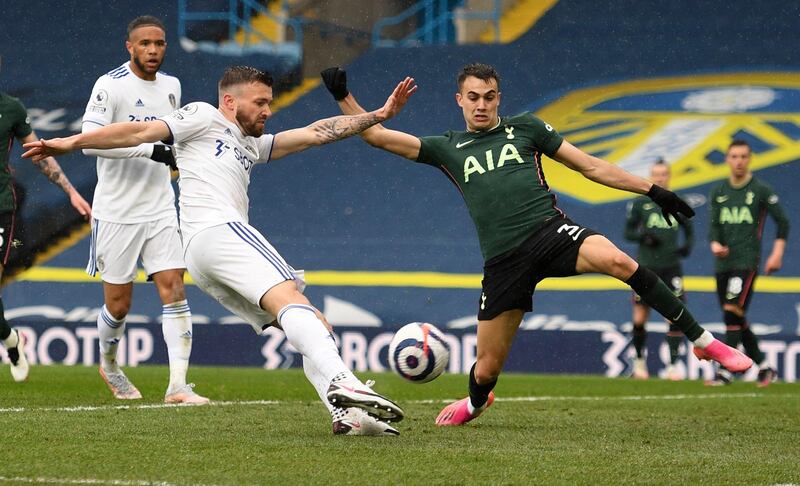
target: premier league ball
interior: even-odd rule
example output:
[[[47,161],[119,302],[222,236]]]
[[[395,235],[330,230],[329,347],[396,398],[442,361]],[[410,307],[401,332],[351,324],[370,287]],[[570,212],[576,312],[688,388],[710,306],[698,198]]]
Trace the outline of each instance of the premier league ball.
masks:
[[[449,361],[449,348],[442,333],[432,324],[415,322],[406,325],[397,331],[389,346],[389,363],[392,369],[402,377],[414,383],[426,383],[436,378],[443,372]]]

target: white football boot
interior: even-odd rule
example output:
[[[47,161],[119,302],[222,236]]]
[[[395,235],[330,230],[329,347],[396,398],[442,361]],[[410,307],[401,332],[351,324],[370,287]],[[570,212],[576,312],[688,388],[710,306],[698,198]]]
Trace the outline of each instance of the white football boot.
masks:
[[[387,423],[380,420],[370,415],[360,408],[351,407],[346,410],[343,416],[333,422],[332,426],[334,435],[386,436],[396,436],[400,434],[397,430]]]
[[[327,399],[334,407],[346,408],[357,407],[382,420],[398,422],[404,418],[404,411],[393,401],[373,391],[371,387],[375,384],[371,379],[364,384],[357,380],[333,380],[327,392]]]
[[[201,405],[206,405],[210,404],[210,400],[208,398],[198,395],[193,389],[195,385],[193,382],[174,389],[168,389],[165,395],[164,402],[167,404]]]

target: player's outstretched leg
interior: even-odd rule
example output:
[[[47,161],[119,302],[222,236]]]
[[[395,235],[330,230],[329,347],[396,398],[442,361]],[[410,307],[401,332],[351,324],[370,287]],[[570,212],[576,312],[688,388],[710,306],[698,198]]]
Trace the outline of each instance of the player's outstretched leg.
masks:
[[[2,341],[6,348],[10,364],[11,375],[15,382],[21,382],[27,379],[29,371],[29,364],[24,350],[24,346],[26,341],[25,335],[20,333],[17,329],[10,329],[8,336]]]
[[[354,407],[363,409],[367,412],[383,420],[400,421],[404,415],[403,410],[391,400],[373,391],[370,386],[359,381],[342,361],[332,335],[317,315],[316,309],[309,304],[300,304],[292,303],[284,306],[277,314],[277,319],[289,342],[302,355],[313,363],[314,367],[324,376],[328,386],[325,397],[332,405],[342,408]],[[296,299],[306,299],[300,295]]]
[[[695,346],[693,353],[700,359],[716,361],[732,372],[741,372],[747,370],[754,363],[751,359],[739,351],[730,347],[718,340],[709,332],[703,329],[697,322],[685,306],[653,272],[640,265],[627,281],[633,290],[642,297],[643,301],[677,326]]]

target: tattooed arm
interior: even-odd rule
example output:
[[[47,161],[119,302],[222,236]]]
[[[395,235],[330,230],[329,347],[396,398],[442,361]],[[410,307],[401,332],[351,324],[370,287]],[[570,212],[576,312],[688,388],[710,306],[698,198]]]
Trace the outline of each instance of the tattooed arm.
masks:
[[[319,120],[305,127],[281,132],[275,135],[271,159],[275,159],[316,146],[325,144],[346,138],[360,133],[368,128],[391,118],[397,114],[416,90],[413,78],[407,78],[399,83],[382,108],[371,112],[348,116],[340,116]]]
[[[56,160],[51,155],[41,160],[31,162],[53,183],[60,187],[68,196],[72,205],[75,209],[84,219],[88,220],[91,216],[91,207],[72,185]],[[36,142],[38,139],[34,132],[21,139],[22,143]]]

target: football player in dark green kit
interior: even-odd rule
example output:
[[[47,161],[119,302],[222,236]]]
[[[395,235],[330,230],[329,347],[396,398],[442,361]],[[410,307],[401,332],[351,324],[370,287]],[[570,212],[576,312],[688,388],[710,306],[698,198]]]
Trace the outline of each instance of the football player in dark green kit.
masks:
[[[499,76],[491,65],[471,64],[463,68],[457,78],[458,89],[455,98],[462,110],[466,125],[466,131],[451,131],[442,136],[419,137],[375,125],[361,133],[369,144],[415,161],[431,165],[443,171],[458,188],[464,198],[476,227],[485,264],[478,314],[477,359],[470,372],[468,397],[450,404],[441,411],[436,420],[437,425],[461,425],[479,416],[494,400],[493,390],[525,312],[532,311],[532,296],[537,282],[548,277],[561,277],[586,273],[604,273],[627,283],[652,307],[675,322],[695,345],[695,353],[699,358],[719,361],[728,369],[747,370],[753,362],[743,354],[725,345],[699,326],[678,298],[650,271],[638,264],[601,235],[570,220],[556,205],[556,196],[549,190],[541,165],[542,154],[547,155],[594,181],[611,187],[647,195],[668,214],[692,216],[694,211],[674,194],[602,160],[584,153],[564,140],[553,127],[529,113],[500,118],[498,111],[500,101]],[[353,115],[365,112],[346,88],[346,73],[337,67],[322,71],[323,80],[345,114]]]
[[[681,260],[689,255],[693,242],[693,229],[690,220],[686,218],[676,221],[671,216],[668,222],[662,214],[660,207],[646,197],[639,197],[629,203],[626,220],[625,235],[626,239],[639,243],[639,251],[637,257],[639,264],[652,270],[672,291],[675,295],[685,301]],[[636,379],[649,379],[645,351],[646,331],[645,324],[648,318],[650,309],[638,294],[634,294],[632,341],[636,354],[633,363],[632,377]],[[681,376],[676,364],[679,358],[679,346],[683,339],[680,329],[674,324],[668,321],[669,327],[666,337],[670,353],[670,363],[664,376],[671,380],[680,380]],[[669,189],[670,173],[670,166],[660,159],[650,169],[650,181],[666,189]],[[680,237],[681,228],[684,234],[682,245]]]
[[[725,161],[731,171],[728,179],[715,187],[710,194],[711,224],[709,237],[711,250],[715,257],[715,268],[718,296],[723,312],[723,317],[726,327],[726,341],[729,346],[736,347],[741,343],[747,354],[759,366],[758,387],[766,387],[776,379],[776,373],[769,365],[759,347],[758,339],[749,327],[745,314],[752,296],[753,285],[758,274],[761,252],[762,233],[767,214],[773,218],[777,226],[777,232],[771,253],[765,263],[764,271],[766,275],[780,270],[789,230],[789,222],[779,202],[778,195],[767,185],[752,175],[749,167],[752,151],[748,143],[741,140],[734,140],[727,149]],[[729,385],[733,377],[729,370],[719,369],[714,378],[708,384],[714,386]]]
[[[17,201],[9,164],[9,154],[15,138],[24,143],[38,140],[30,125],[25,107],[18,99],[0,91],[0,277],[8,261],[10,250],[15,242],[14,235]],[[16,329],[12,329],[5,319],[2,299],[0,299],[0,341],[6,348],[11,368],[12,377],[16,381],[22,381],[27,378],[29,367],[23,348],[25,338]],[[68,196],[73,207],[87,220],[91,217],[91,207],[71,184],[55,159],[50,157],[34,163],[49,180],[63,189]]]

